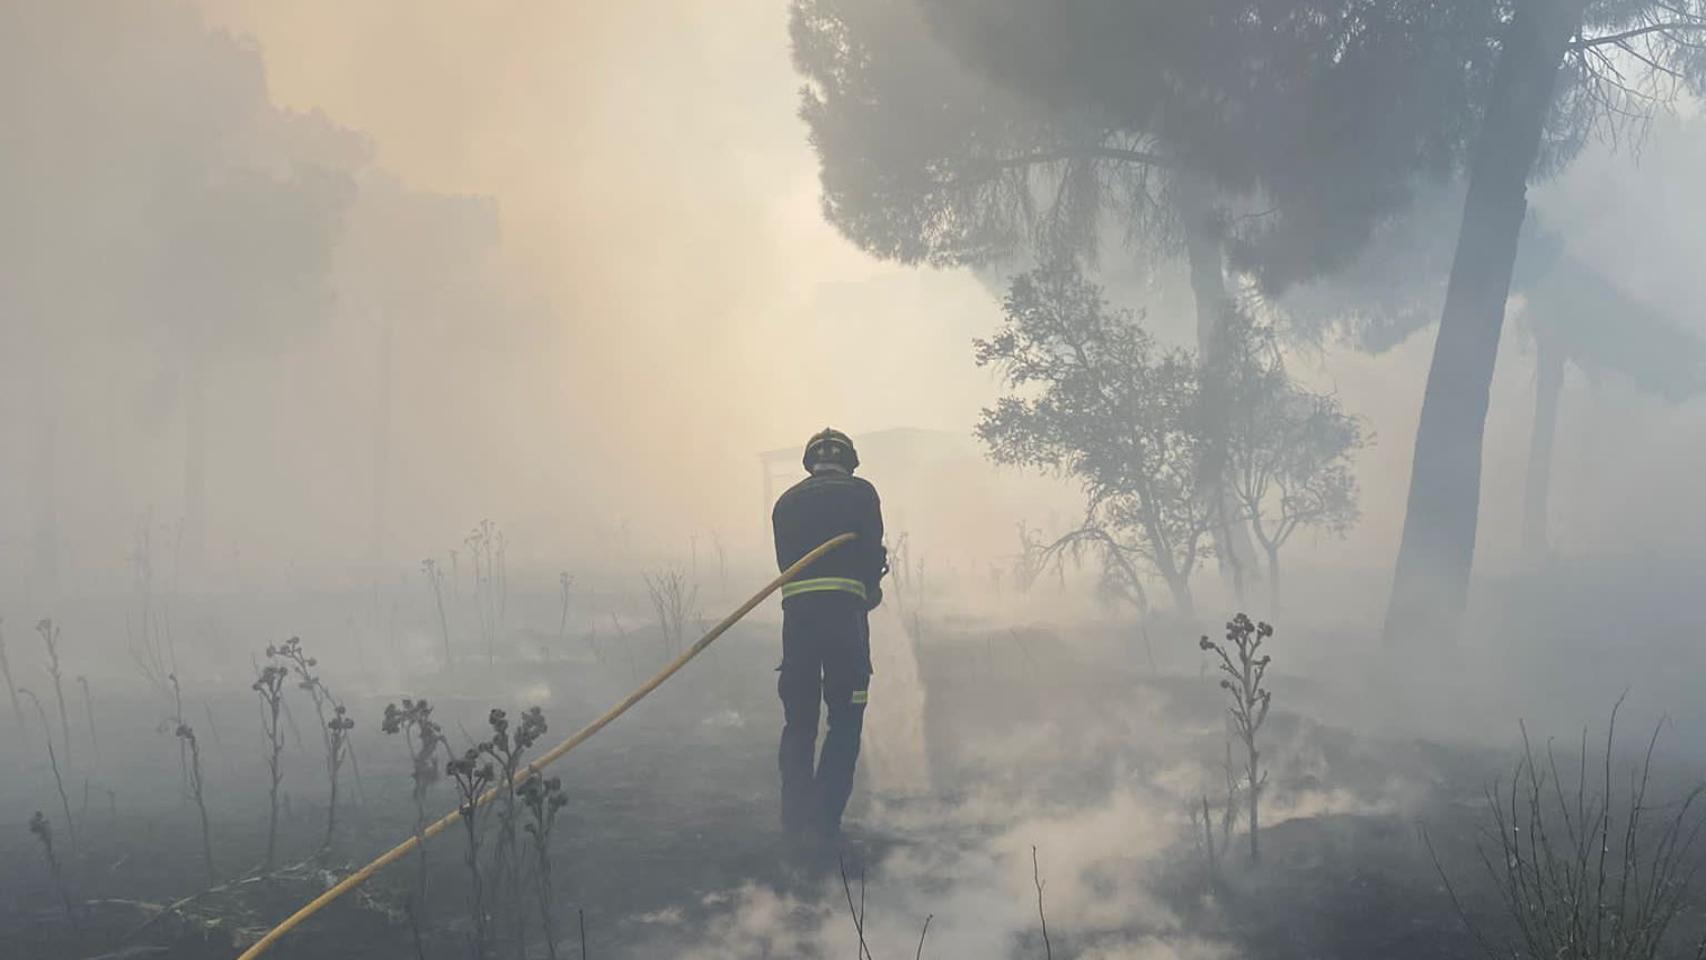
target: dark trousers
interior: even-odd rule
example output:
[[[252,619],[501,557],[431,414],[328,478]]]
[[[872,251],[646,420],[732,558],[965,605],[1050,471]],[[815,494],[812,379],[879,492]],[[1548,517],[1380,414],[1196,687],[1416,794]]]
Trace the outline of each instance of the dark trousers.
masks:
[[[778,686],[785,719],[779,750],[783,826],[791,834],[835,838],[852,788],[871,671],[867,614],[863,600],[851,594],[830,592],[793,597],[784,605],[783,656]],[[820,700],[827,706],[828,729],[814,769]]]

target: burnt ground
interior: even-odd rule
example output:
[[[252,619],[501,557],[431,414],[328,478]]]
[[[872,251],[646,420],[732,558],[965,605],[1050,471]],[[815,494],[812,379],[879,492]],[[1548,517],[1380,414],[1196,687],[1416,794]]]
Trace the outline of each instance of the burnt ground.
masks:
[[[1048,869],[1050,949],[1058,956],[1241,956],[1253,958],[1454,958],[1477,954],[1421,838],[1424,824],[1448,874],[1491,935],[1506,933],[1474,856],[1485,786],[1508,770],[1511,754],[1382,734],[1336,718],[1328,692],[1275,670],[1276,707],[1265,735],[1270,770],[1260,864],[1248,865],[1241,829],[1220,838],[1221,867],[1211,883],[1190,809],[1221,800],[1226,736],[1217,689],[1192,650],[1158,658],[1119,634],[1064,639],[1045,628],[1012,629],[928,620],[919,646],[931,790],[908,798],[877,796],[864,782],[849,813],[851,870],[866,875],[890,954],[899,956],[924,913],[936,914],[925,956],[1041,955],[1028,844]],[[60,811],[38,738],[8,749],[0,842],[0,957],[40,960],[102,956],[227,957],[331,881],[408,834],[413,822],[403,747],[376,731],[386,695],[352,701],[361,785],[347,769],[338,836],[330,852],[315,856],[326,813],[310,708],[299,698],[293,715],[304,739],[289,738],[278,872],[259,876],[266,829],[265,783],[252,696],[240,686],[185,709],[202,733],[216,872],[224,884],[209,891],[193,806],[183,801],[176,741],[157,726],[158,702],[115,697],[101,705],[99,762],[67,786],[80,836],[55,835],[74,902],[70,922],[26,821],[33,809]],[[682,676],[557,767],[570,798],[552,841],[559,956],[578,956],[581,918],[590,957],[808,956],[856,942],[837,872],[791,863],[775,828],[773,624],[741,627]],[[418,862],[412,857],[296,931],[270,953],[278,958],[469,956],[468,885],[460,833],[429,844],[425,901],[411,903]],[[466,668],[453,684],[463,696],[434,698],[454,745],[481,730],[486,709],[544,703],[554,740],[595,716],[658,657],[654,639],[635,632],[633,661],[610,649],[523,661],[538,641],[504,652],[496,669]],[[545,955],[529,885],[530,957]],[[430,794],[434,816],[452,803],[443,783]]]

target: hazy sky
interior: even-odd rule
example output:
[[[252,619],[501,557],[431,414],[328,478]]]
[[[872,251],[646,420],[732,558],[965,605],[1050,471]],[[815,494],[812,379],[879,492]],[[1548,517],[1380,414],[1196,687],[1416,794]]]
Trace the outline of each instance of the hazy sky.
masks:
[[[827,423],[855,432],[910,425],[968,434],[998,385],[971,362],[970,341],[997,325],[997,298],[970,273],[910,269],[875,261],[838,236],[820,217],[816,162],[796,112],[800,79],[790,64],[786,2],[449,2],[445,0],[199,0],[194,10],[249,51],[208,43],[195,62],[148,65],[148,44],[178,52],[192,33],[161,4],[104,4],[79,17],[49,3],[25,4],[25,21],[78,38],[42,62],[76,82],[42,82],[19,101],[50,157],[59,116],[125,117],[130,104],[97,102],[136,80],[111,81],[94,65],[125,48],[165,79],[142,115],[169,121],[131,138],[195,165],[236,150],[252,165],[304,154],[348,173],[354,195],[337,242],[335,302],[323,324],[249,351],[220,354],[209,374],[207,497],[212,548],[332,570],[366,556],[384,326],[394,334],[387,561],[398,565],[451,546],[483,515],[519,531],[518,556],[543,563],[568,550],[604,548],[588,532],[624,523],[656,544],[715,529],[732,543],[762,544],[755,451],[796,444]],[[169,521],[183,509],[183,378],[167,348],[141,363],[134,344],[109,336],[41,390],[18,367],[1,389],[19,412],[47,397],[70,412],[56,456],[68,561],[118,569],[139,515]],[[1668,411],[1574,377],[1565,397],[1554,504],[1560,543],[1612,548],[1685,540],[1702,526],[1630,507],[1630,466],[1647,489],[1680,490],[1703,468],[1698,411]],[[1536,199],[1579,250],[1679,314],[1688,313],[1701,232],[1664,191],[1681,184],[1698,144],[1644,168],[1590,156]],[[1300,558],[1385,573],[1396,550],[1416,418],[1432,343],[1431,330],[1376,358],[1341,349],[1295,358],[1294,371],[1317,387],[1335,387],[1378,437],[1359,464],[1365,519],[1346,542],[1299,543]],[[1481,562],[1512,553],[1532,403],[1532,356],[1518,323],[1503,344],[1488,435]],[[0,238],[36,247],[59,226],[67,264],[94,264],[95,276],[52,286],[55,315],[167,309],[99,300],[113,260],[81,249],[88,237],[128,227],[87,195],[118,195],[146,164],[91,157],[88,172],[61,176],[71,207],[95,224],[42,224]],[[0,492],[10,561],[20,568],[32,514],[30,417],[7,417]],[[407,316],[386,315],[364,275],[394,252]],[[237,143],[183,144],[203,128],[239,131]],[[1149,318],[1163,336],[1190,328],[1166,306]],[[154,245],[157,225],[138,212],[134,243]],[[241,223],[216,202],[186,216]],[[213,119],[240,107],[254,115],[222,126]]]
[[[360,4],[206,0],[209,20],[257,38],[276,102],[297,110],[318,110],[372,138],[377,163],[423,189],[493,196],[500,208],[504,249],[548,295],[567,335],[557,343],[568,397],[623,396],[611,418],[623,436],[594,438],[596,454],[653,466],[668,458],[711,464],[710,476],[730,470],[750,484],[752,451],[799,441],[827,422],[858,430],[913,424],[965,432],[994,388],[970,363],[969,338],[987,327],[991,304],[980,286],[964,275],[919,272],[875,262],[838,237],[819,217],[815,162],[795,114],[799,79],[791,69],[784,3],[456,3],[391,0]],[[709,480],[706,498],[682,506],[712,511],[729,488]]]

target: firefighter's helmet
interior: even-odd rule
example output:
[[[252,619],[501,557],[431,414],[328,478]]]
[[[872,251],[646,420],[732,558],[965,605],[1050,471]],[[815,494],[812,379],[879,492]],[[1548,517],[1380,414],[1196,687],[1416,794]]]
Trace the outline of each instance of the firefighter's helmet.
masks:
[[[820,464],[832,464],[839,465],[850,473],[858,467],[859,460],[852,441],[846,434],[832,428],[827,428],[810,438],[805,448],[802,460],[804,468],[810,473]]]

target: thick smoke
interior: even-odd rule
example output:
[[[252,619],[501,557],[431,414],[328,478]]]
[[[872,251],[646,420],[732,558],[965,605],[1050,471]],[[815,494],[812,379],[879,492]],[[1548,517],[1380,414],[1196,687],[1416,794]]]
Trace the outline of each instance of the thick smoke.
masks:
[[[1699,264],[1706,261],[1706,119],[1688,102],[1630,145],[1591,142],[1563,173],[1531,188],[1529,245],[1554,272],[1519,263],[1487,420],[1470,630],[1458,647],[1385,648],[1377,639],[1402,528],[1414,437],[1464,190],[1448,177],[1387,196],[1331,248],[1333,268],[1287,294],[1234,282],[1226,296],[1275,327],[1289,373],[1361,418],[1374,442],[1356,456],[1362,519],[1343,537],[1302,534],[1288,548],[1262,811],[1272,872],[1227,869],[1224,889],[1204,878],[1203,808],[1226,801],[1230,738],[1216,670],[1196,644],[1231,612],[1268,602],[1206,564],[1194,581],[1201,623],[1111,596],[1093,550],[1037,567],[1036,547],[1080,521],[1085,501],[1069,478],[991,466],[972,429],[1004,385],[973,362],[972,338],[992,335],[1015,261],[941,270],[877,262],[829,225],[782,5],[688,2],[473,5],[445,0],[290,5],[269,0],[17,0],[0,5],[0,618],[13,672],[53,710],[39,618],[61,624],[68,693],[67,758],[41,754],[32,715],[3,731],[9,863],[33,808],[60,809],[50,766],[63,759],[76,816],[138,845],[99,865],[119,878],[150,857],[127,817],[169,834],[190,811],[171,718],[201,731],[219,841],[241,848],[263,802],[251,683],[265,645],[299,633],[351,709],[368,786],[349,856],[409,829],[408,770],[376,720],[389,700],[430,695],[457,751],[477,739],[492,707],[544,706],[556,737],[597,716],[774,573],[766,498],[799,477],[798,444],[827,423],[855,433],[883,498],[893,570],[872,625],[876,669],[847,864],[875,956],[911,956],[928,916],[927,957],[1043,955],[1037,881],[1057,954],[1095,960],[1225,960],[1257,953],[1242,938],[1329,914],[1336,891],[1361,910],[1374,873],[1423,905],[1419,938],[1457,928],[1413,830],[1416,820],[1473,828],[1480,786],[1502,771],[1522,719],[1542,738],[1600,728],[1620,693],[1628,742],[1671,717],[1660,760],[1687,774],[1706,753],[1698,617],[1706,443]],[[691,959],[844,956],[857,940],[841,876],[787,867],[774,823],[777,613],[767,606],[567,764],[560,922],[585,905],[607,955]],[[1166,348],[1197,344],[1192,278],[1164,235],[1146,248],[1104,222],[1085,269]],[[1596,330],[1562,366],[1545,552],[1525,542],[1524,492],[1543,382],[1539,338],[1558,327]],[[310,706],[302,698],[286,763],[295,827],[322,815]],[[458,857],[433,850],[445,917],[462,910]],[[0,921],[44,914],[45,871]],[[1300,190],[1320,176],[1307,152],[1283,157]],[[1317,238],[1276,231],[1255,239],[1307,252]]]

